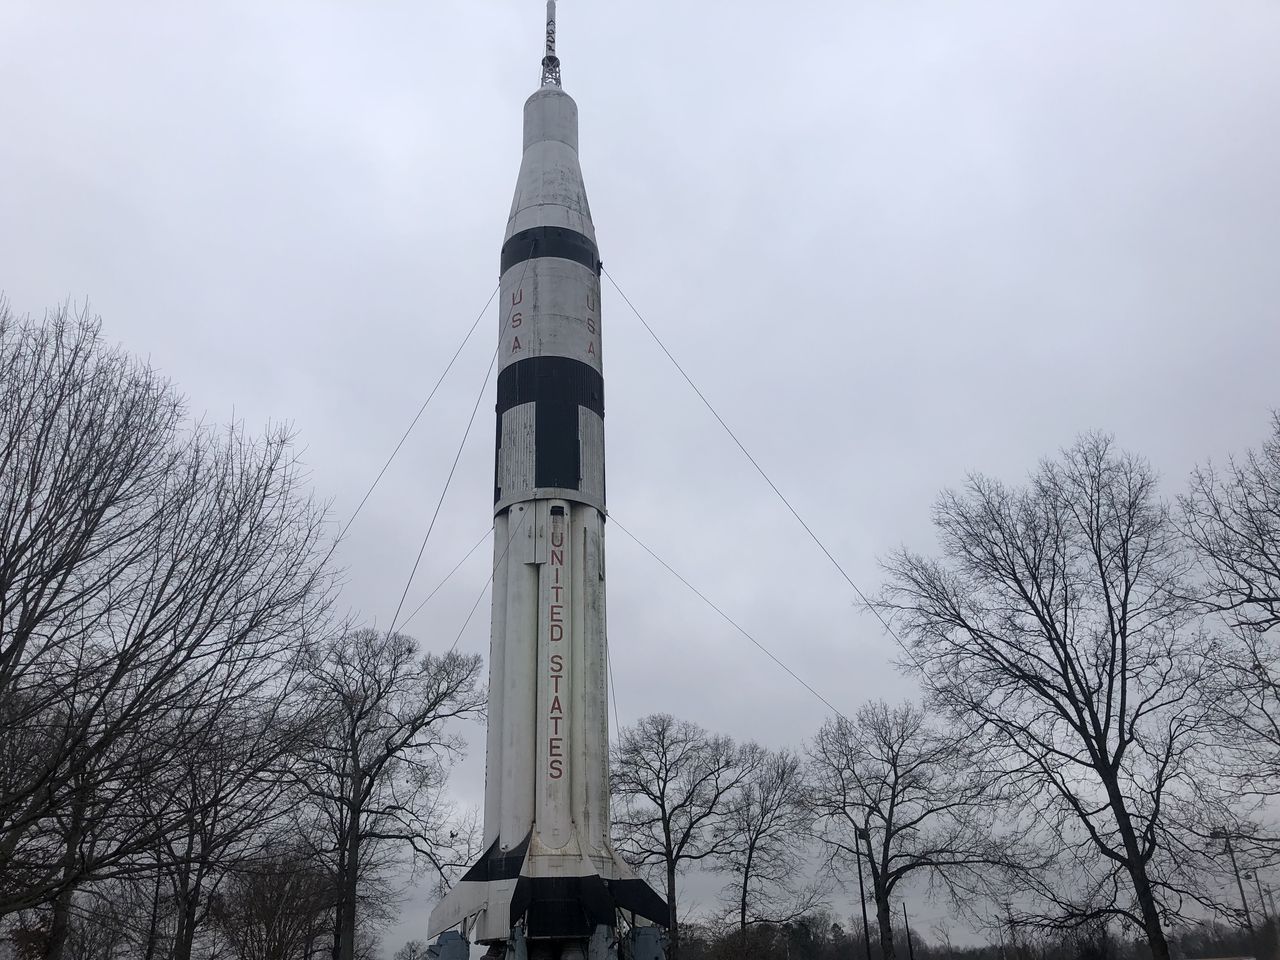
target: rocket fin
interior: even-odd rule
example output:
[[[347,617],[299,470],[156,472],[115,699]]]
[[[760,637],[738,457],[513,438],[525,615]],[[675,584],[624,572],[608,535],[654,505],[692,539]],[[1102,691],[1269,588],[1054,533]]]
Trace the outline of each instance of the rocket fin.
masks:
[[[428,924],[428,938],[432,937],[479,915],[476,926],[483,931],[497,929],[504,938],[511,929],[509,907],[515,895],[518,880],[531,841],[527,835],[523,843],[508,851],[501,851],[497,840],[432,910]]]
[[[613,862],[613,877],[607,881],[610,892],[618,909],[639,916],[661,928],[670,928],[670,913],[667,901],[654,890],[651,885],[637,875],[632,868],[609,849],[609,854]]]

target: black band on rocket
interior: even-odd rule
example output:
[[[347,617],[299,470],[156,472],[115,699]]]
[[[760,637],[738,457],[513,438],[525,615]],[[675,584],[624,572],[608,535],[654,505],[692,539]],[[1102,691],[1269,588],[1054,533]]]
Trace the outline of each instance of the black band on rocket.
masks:
[[[499,374],[497,388],[497,411],[499,415],[514,407],[531,401],[569,404],[585,407],[604,417],[604,395],[603,376],[594,367],[572,358],[553,356],[538,356],[525,358],[507,366]]]
[[[584,407],[603,418],[604,412],[603,379],[601,374],[591,366],[574,359],[554,356],[525,358],[503,369],[499,375],[497,405],[498,441],[501,445],[503,414],[514,407],[534,402],[534,486],[546,488],[579,489],[581,480],[581,461],[579,408]],[[495,503],[501,498],[502,492],[495,484]]]
[[[570,260],[581,264],[598,275],[599,268],[598,250],[594,242],[583,234],[567,228],[540,226],[521,231],[512,236],[503,246],[501,253],[501,271],[504,275],[511,267],[530,259],[545,257],[553,257]]]

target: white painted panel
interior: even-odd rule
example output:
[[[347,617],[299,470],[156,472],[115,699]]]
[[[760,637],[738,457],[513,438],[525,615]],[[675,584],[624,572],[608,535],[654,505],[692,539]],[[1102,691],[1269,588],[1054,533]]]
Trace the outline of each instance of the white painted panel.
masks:
[[[507,879],[488,883],[488,900],[486,909],[482,910],[476,919],[476,924],[471,936],[472,942],[479,943],[508,938],[510,934],[510,909],[518,879]]]
[[[508,551],[510,512],[496,516],[494,523],[494,574],[491,607],[491,640],[489,664],[489,690],[486,765],[486,785],[485,789],[483,849],[487,851],[500,834],[501,826],[503,751],[503,711],[506,700],[505,694],[507,581],[507,566],[505,555]]]
[[[583,675],[584,749],[585,812],[582,825],[584,845],[588,852],[597,853],[605,850],[609,841],[609,797],[608,754],[609,732],[608,680],[606,651],[605,587],[603,565],[603,516],[593,508],[582,506],[575,509],[582,515],[585,540],[583,568],[584,651],[581,669]]]
[[[536,520],[533,561],[539,564],[545,564],[548,559],[548,521],[551,502],[545,498],[531,502],[531,508],[536,511]]]
[[[502,277],[499,352],[499,369],[519,360],[537,356],[561,356],[573,358],[602,370],[602,349],[599,276],[578,262],[552,257],[534,259],[513,265]]]
[[[536,705],[538,614],[538,567],[511,552],[507,556],[506,653],[504,674],[503,739],[502,814],[501,843],[506,850],[517,845],[528,835],[534,812],[534,769],[536,749]],[[524,525],[532,526],[527,518]]]
[[[536,553],[536,544],[537,526],[535,518],[535,505],[532,501],[513,505],[510,510],[514,532],[509,534],[511,562],[531,564],[537,562]]]
[[[601,417],[593,411],[584,407],[579,407],[580,467],[580,489],[583,494],[603,503],[605,496],[604,422]]]
[[[522,491],[532,490],[535,476],[535,403],[524,403],[503,412],[501,426],[501,440],[498,450],[497,478],[502,498],[505,499]]]

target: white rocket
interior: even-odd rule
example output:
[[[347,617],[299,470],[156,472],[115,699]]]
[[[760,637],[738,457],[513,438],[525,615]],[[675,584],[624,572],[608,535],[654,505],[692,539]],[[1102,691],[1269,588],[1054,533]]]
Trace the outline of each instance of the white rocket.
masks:
[[[546,958],[610,957],[620,913],[636,924],[668,925],[667,904],[617,858],[610,842],[604,539],[606,517],[599,255],[579,163],[577,105],[560,86],[560,65],[555,53],[555,3],[549,0],[542,86],[525,103],[523,157],[501,257],[492,619],[483,856],[430,914],[429,936],[456,927],[469,941],[492,944],[491,956]],[[639,952],[658,957],[653,926],[637,933]]]

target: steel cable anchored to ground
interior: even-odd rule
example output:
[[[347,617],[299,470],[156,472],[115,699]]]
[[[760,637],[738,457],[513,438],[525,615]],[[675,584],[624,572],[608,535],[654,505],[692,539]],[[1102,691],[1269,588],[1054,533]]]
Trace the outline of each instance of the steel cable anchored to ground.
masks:
[[[908,656],[914,656],[886,619],[856,583],[828,548],[790,502],[716,409],[608,271],[601,268],[603,273],[650,336],[751,465],[854,592],[862,603],[876,618],[887,632]]]
[[[465,430],[456,452],[449,472],[446,478],[444,486],[438,499],[431,519],[410,572],[398,603],[389,628],[388,633],[393,632],[399,620],[399,616],[420,564],[430,537],[433,531],[445,498],[452,483],[459,462],[474,423],[475,418],[488,386],[489,379],[492,374],[498,358],[500,347],[495,347],[479,391],[474,404]],[[471,329],[468,333],[467,339],[469,339],[472,331],[474,331],[480,320],[497,293],[498,287],[490,296],[484,308],[473,324]],[[507,325],[510,321],[508,317],[508,321],[504,322],[499,333],[499,341],[506,331]],[[520,283],[523,284],[524,277],[528,266],[527,260],[521,274]],[[409,429],[412,430],[412,423]],[[450,367],[453,361],[451,359]],[[399,444],[396,449],[399,450]],[[392,458],[395,455],[393,451]],[[454,359],[456,359],[456,353]]]
[[[437,380],[376,476],[342,529],[337,539],[340,542],[355,521],[419,421],[468,342],[471,338],[497,294],[501,285],[495,287]]]
[[[610,522],[616,526],[652,558],[688,588],[730,625],[768,657],[773,662],[840,718],[848,720],[846,716],[811,685],[796,673],[772,652],[685,577],[670,565],[611,514]]]

